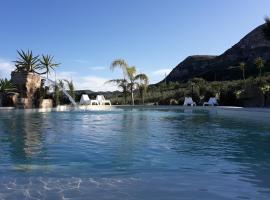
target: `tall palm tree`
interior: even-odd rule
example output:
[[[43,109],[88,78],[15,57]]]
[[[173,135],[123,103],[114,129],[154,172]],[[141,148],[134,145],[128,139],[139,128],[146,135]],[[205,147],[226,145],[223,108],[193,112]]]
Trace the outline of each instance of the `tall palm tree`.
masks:
[[[136,74],[136,67],[134,66],[130,66],[132,67],[128,67],[127,70],[127,76],[129,80],[128,87],[129,88],[131,93],[132,105],[134,105],[134,94],[135,84],[136,78],[135,80]]]
[[[134,105],[134,91],[136,88],[136,86],[138,86],[140,81],[144,80],[145,84],[145,86],[148,85],[148,77],[144,74],[137,74],[137,71],[135,66],[132,66],[127,68],[127,76],[129,81],[128,86],[129,89],[131,93],[132,105]]]
[[[47,78],[48,78],[48,74],[49,75],[51,70],[55,70],[56,67],[60,65],[60,63],[54,63],[53,58],[54,60],[54,57],[50,55],[42,55],[42,59],[41,57],[40,62],[39,69],[45,69],[45,72],[43,72],[47,74]]]
[[[239,65],[240,69],[241,69],[244,82],[244,83],[246,87],[245,73],[246,67],[246,63],[245,62],[241,62]]]
[[[265,17],[265,23],[263,27],[263,31],[265,36],[269,41],[270,39],[270,17]]]
[[[127,63],[124,59],[117,59],[113,61],[110,67],[111,70],[116,70],[114,69],[118,68],[122,69],[123,74],[123,78],[121,82],[121,85],[122,86],[118,86],[122,88],[124,97],[124,102],[126,105],[127,101],[127,87],[128,85],[126,80],[128,64]],[[119,85],[117,82],[119,82],[120,83],[119,81],[113,81],[111,82],[115,82]],[[119,78],[118,80],[120,80]]]
[[[17,52],[19,55],[19,56],[18,60],[14,61],[15,62],[16,70],[16,71],[21,72],[30,72],[37,73],[39,72],[35,71],[39,69],[39,56],[34,56],[31,50],[30,52],[29,50],[26,52],[22,50],[21,51],[17,51]]]
[[[264,61],[261,57],[257,57],[259,58],[256,58],[254,63],[255,63],[256,66],[259,71],[259,77],[261,81],[262,69],[263,69],[265,64],[265,59]]]
[[[142,102],[142,104],[144,104],[145,94],[146,94],[149,82],[149,80],[147,76],[148,75],[143,74],[139,74],[137,75],[136,75],[135,79],[138,80],[139,80],[138,86],[139,92]]]
[[[129,66],[125,60],[121,59],[116,59],[118,60],[113,61],[111,65],[111,68],[112,70],[116,68],[117,67],[122,69],[124,77],[121,82],[121,87],[124,87],[123,92],[128,90],[129,89],[131,93],[132,105],[134,105],[134,91],[137,84],[137,81],[145,74],[138,74],[137,76],[137,71],[135,66]],[[126,93],[125,95],[125,104],[126,102]],[[115,82],[113,79],[112,82]]]

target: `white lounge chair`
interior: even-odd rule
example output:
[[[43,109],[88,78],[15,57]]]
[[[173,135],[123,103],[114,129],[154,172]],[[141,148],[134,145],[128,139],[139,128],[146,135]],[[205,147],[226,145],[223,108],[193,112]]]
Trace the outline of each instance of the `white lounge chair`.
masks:
[[[215,97],[211,97],[208,102],[204,102],[203,106],[218,106],[219,105],[216,98]]]
[[[191,97],[185,97],[184,106],[196,106],[196,104]]]
[[[83,94],[81,97],[80,101],[80,105],[95,105],[93,104],[99,105],[99,102],[96,100],[90,100],[88,95],[87,94]]]
[[[106,100],[104,96],[102,95],[97,95],[96,100],[97,102],[98,100],[99,105],[104,105],[109,104],[111,107],[111,101],[110,100]]]

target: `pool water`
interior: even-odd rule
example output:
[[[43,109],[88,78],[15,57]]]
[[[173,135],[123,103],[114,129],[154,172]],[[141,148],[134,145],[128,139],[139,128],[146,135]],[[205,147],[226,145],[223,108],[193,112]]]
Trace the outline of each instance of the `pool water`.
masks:
[[[37,112],[13,111],[0,111],[0,199],[156,199],[270,199],[270,124],[263,122],[224,116],[208,111],[175,109],[141,108],[127,108],[104,111]]]

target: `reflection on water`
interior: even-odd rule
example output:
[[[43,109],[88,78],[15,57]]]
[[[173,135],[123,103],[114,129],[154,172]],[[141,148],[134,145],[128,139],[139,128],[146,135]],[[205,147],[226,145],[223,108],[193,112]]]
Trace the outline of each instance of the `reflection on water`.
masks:
[[[174,200],[180,195],[188,198],[215,199],[240,199],[244,198],[259,199],[270,199],[270,125],[249,121],[241,121],[231,118],[226,118],[218,115],[214,112],[185,110],[132,109],[127,108],[110,111],[90,112],[58,112],[44,113],[19,111],[13,112],[9,111],[0,113],[0,174],[4,175],[0,180],[0,198],[3,194],[6,198],[23,197],[26,190],[39,199],[44,195],[59,195],[55,198],[86,196],[90,194],[99,199],[103,199],[103,194],[111,195],[114,199],[125,198],[131,199],[142,198],[155,199],[169,196]],[[9,190],[17,191],[13,197]],[[36,191],[30,191],[31,186]],[[52,187],[49,191],[48,187]]]

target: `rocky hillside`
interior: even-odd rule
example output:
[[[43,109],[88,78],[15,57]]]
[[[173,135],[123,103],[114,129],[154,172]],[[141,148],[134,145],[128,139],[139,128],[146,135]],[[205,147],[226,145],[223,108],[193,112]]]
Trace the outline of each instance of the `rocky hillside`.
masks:
[[[188,56],[184,61],[177,65],[167,77],[166,80],[167,82],[172,81],[184,82],[192,78],[197,77],[201,77],[209,81],[217,80],[217,81],[238,79],[242,78],[241,72],[238,66],[241,61],[247,63],[247,76],[257,75],[258,72],[254,66],[254,60],[259,56],[266,60],[267,62],[264,72],[270,71],[270,42],[264,36],[262,29],[263,29],[263,24],[255,29],[238,42],[237,44],[233,46],[221,55],[217,56],[202,55]]]

